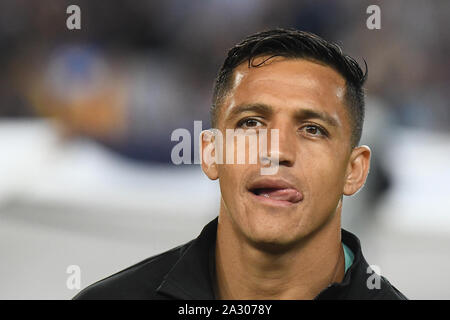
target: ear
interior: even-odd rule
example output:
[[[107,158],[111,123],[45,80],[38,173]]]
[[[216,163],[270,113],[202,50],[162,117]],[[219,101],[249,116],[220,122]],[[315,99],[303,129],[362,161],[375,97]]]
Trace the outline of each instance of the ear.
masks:
[[[348,196],[352,195],[359,191],[365,183],[369,172],[371,151],[368,146],[363,145],[353,149],[350,157],[347,169],[346,176],[343,193]]]
[[[215,136],[213,130],[202,130],[200,137],[200,142],[202,147],[201,150],[201,164],[203,172],[212,180],[218,179],[218,167],[216,161],[216,155]]]

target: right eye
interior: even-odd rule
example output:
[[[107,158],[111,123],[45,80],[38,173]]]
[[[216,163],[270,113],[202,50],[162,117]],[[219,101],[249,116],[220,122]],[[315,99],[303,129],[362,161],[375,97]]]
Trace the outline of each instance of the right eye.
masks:
[[[237,127],[242,128],[255,128],[259,127],[263,125],[259,120],[252,118],[245,118],[247,119],[243,119],[238,122]]]

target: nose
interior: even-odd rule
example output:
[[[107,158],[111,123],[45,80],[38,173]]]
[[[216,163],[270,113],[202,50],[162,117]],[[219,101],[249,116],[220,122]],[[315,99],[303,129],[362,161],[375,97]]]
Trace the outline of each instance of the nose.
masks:
[[[278,125],[274,125],[272,129],[270,135],[271,135],[270,139],[271,143],[270,154],[272,158],[276,157],[280,166],[292,167],[295,163],[296,157],[296,148],[297,138],[296,133],[291,126],[286,123],[279,123]],[[277,137],[272,137],[273,134],[278,135],[278,145],[277,147],[273,145],[274,140]]]

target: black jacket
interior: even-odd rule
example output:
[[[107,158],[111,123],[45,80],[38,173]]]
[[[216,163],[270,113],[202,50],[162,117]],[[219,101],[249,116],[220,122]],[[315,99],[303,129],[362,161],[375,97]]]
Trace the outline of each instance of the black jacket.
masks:
[[[152,257],[91,285],[76,295],[73,299],[192,299],[211,300],[215,299],[213,286],[215,277],[214,273],[215,267],[214,252],[218,219],[216,218],[207,224],[197,238],[187,243],[160,254]],[[372,275],[373,284],[376,284],[375,274],[368,272],[368,264],[363,257],[359,239],[351,233],[342,229],[342,241],[354,252],[354,259],[353,263],[346,273],[341,283],[334,283],[320,293],[315,299],[408,299],[383,277],[379,277],[378,288],[369,289],[367,284],[368,278]]]

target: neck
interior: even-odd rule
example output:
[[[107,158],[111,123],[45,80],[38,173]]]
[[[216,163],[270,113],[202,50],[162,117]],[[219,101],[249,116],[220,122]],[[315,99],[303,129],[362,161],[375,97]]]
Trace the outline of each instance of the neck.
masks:
[[[217,233],[216,250],[216,271],[218,292],[216,293],[219,299],[312,299],[333,282],[341,282],[345,272],[345,262],[341,239],[340,219],[341,211],[341,202],[334,215],[318,230],[310,235],[288,250],[280,250],[279,254],[272,250],[268,252],[256,247],[236,230],[231,219],[225,209],[221,208]]]

